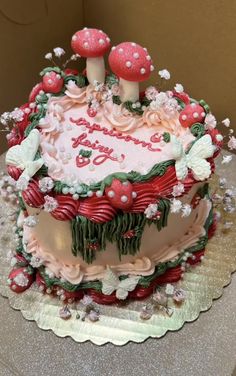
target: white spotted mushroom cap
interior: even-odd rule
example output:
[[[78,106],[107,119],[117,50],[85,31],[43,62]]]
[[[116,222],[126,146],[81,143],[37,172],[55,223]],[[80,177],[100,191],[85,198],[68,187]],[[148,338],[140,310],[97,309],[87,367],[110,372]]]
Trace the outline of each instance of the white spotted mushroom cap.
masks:
[[[82,30],[78,31],[72,36],[71,45],[74,52],[85,58],[93,57],[92,58],[103,56],[109,49],[110,47],[110,38],[101,30],[89,28],[85,28]]]
[[[146,49],[136,43],[130,42],[124,42],[112,48],[109,57],[109,63],[112,70],[117,76],[124,79],[128,81],[140,82],[148,79],[151,73],[154,69],[151,58]]]

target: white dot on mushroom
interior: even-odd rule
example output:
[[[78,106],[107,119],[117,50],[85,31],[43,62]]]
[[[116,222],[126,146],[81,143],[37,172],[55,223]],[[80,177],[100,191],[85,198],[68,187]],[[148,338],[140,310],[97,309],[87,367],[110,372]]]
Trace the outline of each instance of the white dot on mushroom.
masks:
[[[129,61],[126,62],[126,67],[130,68],[132,65],[133,64]]]
[[[128,201],[128,197],[124,195],[121,196],[121,201],[124,203]]]
[[[145,74],[146,70],[145,68],[141,68],[140,71],[141,74]]]
[[[199,116],[197,112],[194,112],[193,115],[194,118],[198,118],[198,116]]]
[[[186,115],[182,115],[182,120],[186,120],[187,118],[187,116]]]
[[[139,58],[139,55],[136,51],[133,55],[134,58],[137,59]]]

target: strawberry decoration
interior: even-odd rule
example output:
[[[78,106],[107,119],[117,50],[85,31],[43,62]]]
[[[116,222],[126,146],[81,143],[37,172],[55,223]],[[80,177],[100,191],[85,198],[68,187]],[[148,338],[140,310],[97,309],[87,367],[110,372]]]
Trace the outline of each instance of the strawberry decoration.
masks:
[[[63,86],[64,82],[61,76],[57,73],[53,71],[49,72],[47,72],[43,77],[43,89],[45,92],[52,93],[56,93],[60,92]]]
[[[185,128],[191,127],[194,124],[198,122],[199,123],[201,123],[204,119],[206,115],[203,107],[196,103],[193,103],[186,105],[184,109],[180,112],[179,119],[181,125]]]
[[[79,168],[83,167],[89,164],[90,163],[90,159],[81,155],[78,155],[76,158],[76,166]]]
[[[19,109],[24,112],[24,113],[23,117],[21,121],[15,122],[15,124],[11,131],[7,136],[7,138],[8,146],[11,147],[17,145],[21,143],[25,137],[24,133],[26,129],[30,122],[29,117],[32,111],[33,110],[29,108],[29,104],[27,103],[26,103],[19,108]]]
[[[65,75],[75,75],[75,76],[79,74],[79,71],[75,69],[67,68],[64,70]]]
[[[29,102],[34,102],[36,98],[36,96],[41,92],[39,91],[43,90],[43,83],[41,82],[37,84],[32,88],[32,89],[29,95]]]
[[[89,107],[87,111],[88,116],[91,117],[95,117],[97,114],[97,110],[91,107]]]
[[[10,273],[8,277],[9,287],[10,285],[11,290],[17,293],[20,293],[26,290],[30,287],[34,280],[33,268],[29,268],[21,267],[22,268],[13,269]]]
[[[115,178],[113,180],[111,185],[105,189],[105,194],[108,199],[113,207],[123,210],[127,210],[131,207],[133,203],[133,199],[137,196],[136,192],[133,191],[133,187],[131,183],[128,181],[121,182],[121,181]]]
[[[190,104],[190,98],[188,94],[184,92],[179,92],[173,91],[173,97],[178,99],[183,102],[183,103],[187,105]]]
[[[213,156],[214,159],[220,152],[221,147],[222,149],[224,139],[223,138],[222,134],[215,128],[212,129],[208,129],[206,133],[210,135],[212,139],[213,145],[214,143],[217,147],[215,152]]]

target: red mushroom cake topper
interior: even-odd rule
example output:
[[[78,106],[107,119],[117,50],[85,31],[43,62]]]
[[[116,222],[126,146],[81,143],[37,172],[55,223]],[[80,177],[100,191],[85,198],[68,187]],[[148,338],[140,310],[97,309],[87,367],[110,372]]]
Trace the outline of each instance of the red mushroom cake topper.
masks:
[[[90,84],[94,84],[94,81],[98,81],[99,83],[103,83],[105,78],[105,69],[103,55],[109,50],[110,46],[110,39],[106,33],[101,30],[89,28],[83,28],[85,29],[76,32],[72,37],[71,46],[74,52],[87,59],[86,64],[87,77]]]
[[[136,43],[132,42],[124,42],[112,48],[112,50],[109,56],[109,63],[112,70],[120,79],[121,101],[131,101],[136,102],[139,98],[139,83],[148,79],[151,73],[154,69],[151,58],[146,49]]]

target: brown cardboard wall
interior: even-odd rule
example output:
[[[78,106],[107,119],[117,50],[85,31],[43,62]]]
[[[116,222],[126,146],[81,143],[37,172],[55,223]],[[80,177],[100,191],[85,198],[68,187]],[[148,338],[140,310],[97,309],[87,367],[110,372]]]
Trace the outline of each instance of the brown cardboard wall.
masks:
[[[58,0],[42,1],[23,0],[19,1],[15,0],[0,0],[0,47],[1,51],[0,70],[0,112],[7,111],[26,102],[30,91],[34,84],[38,82],[39,78],[38,73],[49,64],[44,58],[45,53],[58,46],[62,47],[71,54],[70,43],[71,35],[77,30],[83,27],[83,5],[82,0]],[[0,155],[6,147],[4,133],[0,133]]]
[[[166,89],[178,81],[197,99],[204,98],[211,106],[213,112],[217,115],[219,120],[229,116],[236,132],[236,24],[236,0],[230,0],[177,0],[50,0],[43,0],[39,1],[25,0],[18,1],[0,0],[0,44],[1,48],[0,77],[1,86],[0,93],[0,112],[10,109],[25,102],[31,87],[38,81],[38,73],[47,63],[43,58],[46,52],[59,45],[68,51],[71,36],[75,30],[85,26],[102,28],[109,34],[114,44],[127,40],[133,40],[147,47],[153,58],[156,68],[149,83],[155,83],[157,79],[157,71],[165,67],[172,73],[172,79],[167,84]],[[0,151],[4,150],[3,135],[0,142]]]

